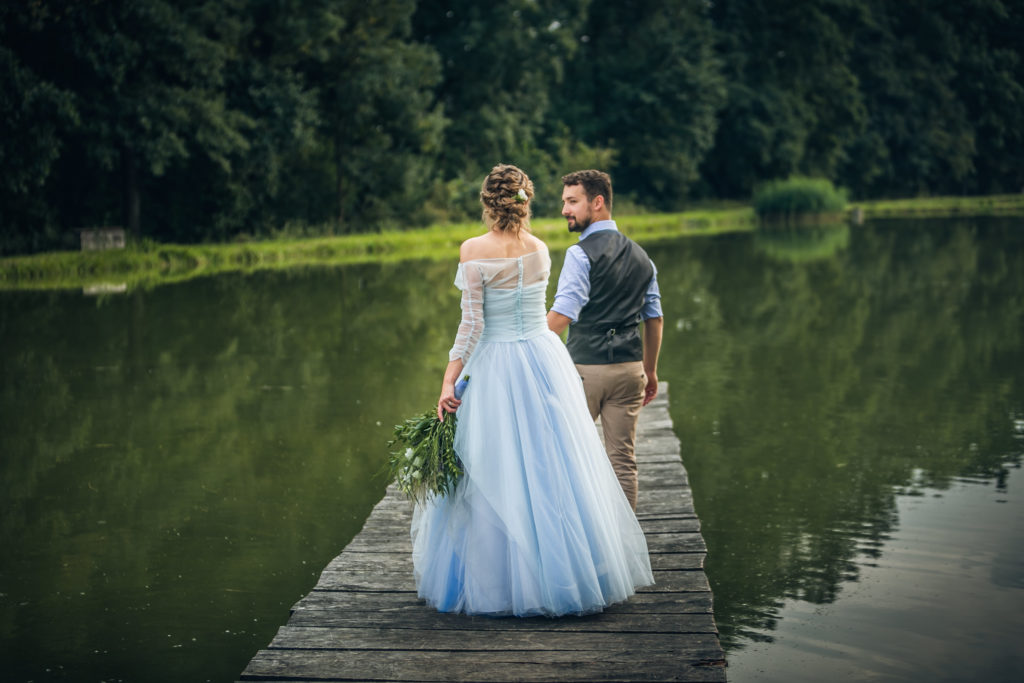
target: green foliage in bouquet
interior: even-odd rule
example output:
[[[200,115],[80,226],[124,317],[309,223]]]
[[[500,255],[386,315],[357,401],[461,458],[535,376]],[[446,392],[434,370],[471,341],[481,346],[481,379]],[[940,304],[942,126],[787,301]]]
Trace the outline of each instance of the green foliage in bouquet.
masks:
[[[391,452],[389,461],[390,477],[410,499],[423,502],[430,494],[444,496],[453,492],[463,472],[461,462],[454,450],[454,440],[457,421],[455,413],[446,413],[443,421],[437,418],[436,409],[431,409],[421,415],[410,418],[395,427],[393,439],[387,443],[389,447],[398,446],[397,450]],[[460,400],[468,385],[470,375],[465,375],[455,386],[455,397]]]
[[[448,413],[443,421],[438,419],[434,408],[421,415],[406,419],[403,423],[395,426],[394,438],[388,443],[388,447],[399,446],[390,453],[389,463],[391,477],[396,481],[400,490],[413,500],[422,502],[431,494],[444,496],[454,491],[462,472],[461,463],[454,451],[454,439],[457,419],[454,413]]]

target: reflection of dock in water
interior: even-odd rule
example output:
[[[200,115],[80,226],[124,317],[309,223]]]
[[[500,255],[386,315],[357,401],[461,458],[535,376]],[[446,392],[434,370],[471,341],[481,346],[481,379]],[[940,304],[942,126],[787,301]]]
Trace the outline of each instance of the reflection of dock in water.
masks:
[[[667,385],[662,386],[658,398],[641,412],[637,449],[641,482],[637,514],[647,538],[656,584],[594,616],[557,618],[492,618],[438,613],[417,598],[413,579],[409,533],[411,506],[393,486],[373,510],[362,530],[325,569],[316,587],[293,607],[292,615],[266,649],[258,651],[242,675],[241,680],[402,681],[725,681],[724,657],[713,618],[711,590],[703,566],[706,549],[668,410]]]

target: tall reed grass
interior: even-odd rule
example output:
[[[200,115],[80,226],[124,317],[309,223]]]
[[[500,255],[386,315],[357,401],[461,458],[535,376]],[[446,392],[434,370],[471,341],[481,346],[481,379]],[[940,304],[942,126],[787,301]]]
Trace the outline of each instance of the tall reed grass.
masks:
[[[846,206],[847,197],[845,191],[835,188],[829,180],[820,178],[792,177],[787,179],[770,182],[757,190],[753,199],[754,211],[764,224],[791,224],[797,222],[810,222],[819,223],[833,219],[841,219]]]

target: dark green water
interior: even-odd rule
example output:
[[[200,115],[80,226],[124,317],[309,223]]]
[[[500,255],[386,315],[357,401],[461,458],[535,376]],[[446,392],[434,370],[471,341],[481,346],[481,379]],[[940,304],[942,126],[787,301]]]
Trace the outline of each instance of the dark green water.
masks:
[[[819,231],[815,238],[731,236],[652,249],[662,269],[673,268],[662,375],[671,382],[671,410],[709,549],[707,568],[732,681],[1024,681],[1024,473],[1024,220],[1016,220],[884,222],[853,230]]]
[[[1005,220],[889,222],[771,237],[744,234],[651,244],[664,297],[666,331],[660,375],[671,384],[671,407],[710,552],[707,564],[732,680],[956,680],[1017,681],[1024,670],[1019,644],[1024,633],[1024,475],[1024,220]],[[288,608],[313,585],[320,570],[358,530],[386,484],[378,476],[392,424],[432,405],[459,315],[453,263],[407,263],[221,277],[101,298],[75,293],[0,293],[0,497],[0,668],[6,680],[232,681],[288,617]]]

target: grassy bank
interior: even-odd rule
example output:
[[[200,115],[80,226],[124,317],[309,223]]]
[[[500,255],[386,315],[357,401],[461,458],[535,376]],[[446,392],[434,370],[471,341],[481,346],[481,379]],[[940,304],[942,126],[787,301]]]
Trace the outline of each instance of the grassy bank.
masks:
[[[120,250],[97,252],[55,252],[0,259],[0,290],[23,289],[94,289],[98,291],[146,287],[220,273],[414,259],[456,258],[459,243],[481,232],[481,224],[474,222],[411,230],[306,239],[287,239],[240,243],[201,245],[143,244]],[[752,208],[743,206],[668,214],[645,214],[616,217],[622,231],[644,243],[689,234],[710,234],[754,229],[757,222]],[[853,209],[860,208],[865,217],[928,217],[966,215],[1024,215],[1024,194],[969,198],[934,198],[850,203]],[[562,219],[534,220],[533,231],[554,249],[565,248],[577,239],[567,231]]]
[[[897,217],[945,217],[960,216],[1024,215],[1024,194],[1010,194],[976,197],[937,197],[891,200],[881,200],[865,202],[851,202],[850,206],[861,206],[866,218]]]
[[[131,289],[227,272],[241,272],[309,266],[325,266],[435,258],[456,259],[459,243],[483,230],[478,222],[436,226],[421,230],[399,231],[306,239],[287,239],[240,243],[201,245],[143,244],[119,250],[80,252],[54,252],[0,259],[0,289],[61,289],[125,287]],[[690,233],[706,234],[752,227],[753,213],[747,208],[735,209],[667,214],[646,214],[618,218],[620,228],[637,239],[647,241]],[[533,221],[533,231],[555,249],[566,247],[577,239],[570,235],[562,219],[545,219]]]

